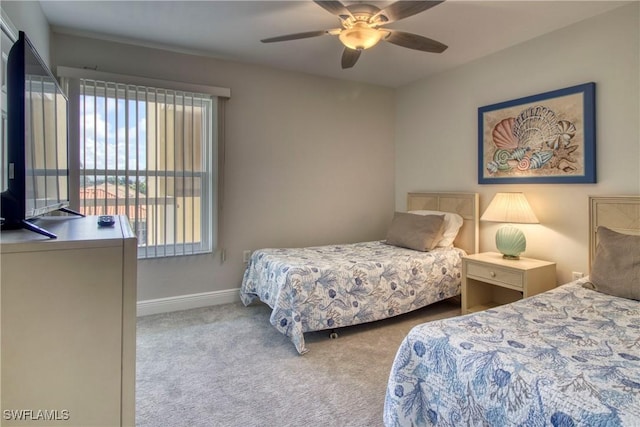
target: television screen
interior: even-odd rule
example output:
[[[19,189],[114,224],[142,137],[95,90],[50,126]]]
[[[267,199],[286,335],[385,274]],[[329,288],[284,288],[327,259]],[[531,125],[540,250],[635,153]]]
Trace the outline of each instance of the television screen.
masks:
[[[54,79],[46,73],[32,52],[27,51],[26,59],[25,92],[25,146],[26,150],[25,215],[27,219],[42,215],[68,205],[67,130],[67,100]]]
[[[26,228],[51,237],[56,237],[30,222],[40,216],[56,210],[74,213],[67,208],[69,201],[68,136],[68,100],[55,78],[38,54],[24,33],[20,32],[19,37],[10,50],[7,61],[7,115],[6,155],[7,163],[7,189],[1,193],[2,229]]]

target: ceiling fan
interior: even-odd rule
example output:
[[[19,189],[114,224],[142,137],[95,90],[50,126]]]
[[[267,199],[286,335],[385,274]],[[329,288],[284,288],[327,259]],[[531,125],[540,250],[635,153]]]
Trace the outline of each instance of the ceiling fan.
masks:
[[[361,3],[345,5],[338,1],[322,1],[314,0],[314,3],[340,18],[341,28],[298,33],[262,39],[261,42],[268,43],[308,38],[325,35],[337,35],[345,47],[342,56],[341,64],[343,69],[354,67],[363,50],[374,46],[381,40],[403,47],[433,53],[440,53],[447,49],[447,46],[437,41],[418,35],[382,27],[385,25],[412,16],[437,5],[445,1],[397,1],[383,9],[373,5]]]

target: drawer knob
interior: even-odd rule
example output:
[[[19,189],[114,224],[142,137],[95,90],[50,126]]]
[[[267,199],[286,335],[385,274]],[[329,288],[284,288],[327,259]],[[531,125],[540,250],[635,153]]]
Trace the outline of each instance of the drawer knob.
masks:
[[[490,274],[491,277],[495,277],[496,275],[497,274],[493,271],[491,271]]]

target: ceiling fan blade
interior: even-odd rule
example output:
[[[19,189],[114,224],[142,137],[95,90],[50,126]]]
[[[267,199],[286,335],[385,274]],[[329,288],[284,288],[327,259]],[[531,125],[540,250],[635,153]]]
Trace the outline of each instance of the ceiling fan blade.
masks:
[[[390,35],[382,39],[390,43],[403,47],[433,53],[441,53],[449,47],[437,41],[415,34],[386,29],[383,31],[388,31]]]
[[[398,1],[381,10],[376,16],[381,16],[386,18],[385,24],[412,16],[435,6],[443,2],[444,0],[439,1]]]
[[[340,1],[326,1],[314,0],[314,4],[315,3],[329,12],[334,15],[339,17],[343,20],[353,16],[351,13]]]
[[[320,30],[318,31],[314,31],[285,35],[263,39],[260,42],[267,43],[294,40],[314,37],[329,34],[328,30]]]
[[[343,52],[341,61],[342,69],[345,69],[353,67],[359,58],[361,54],[362,50],[356,50],[348,48],[345,48]]]

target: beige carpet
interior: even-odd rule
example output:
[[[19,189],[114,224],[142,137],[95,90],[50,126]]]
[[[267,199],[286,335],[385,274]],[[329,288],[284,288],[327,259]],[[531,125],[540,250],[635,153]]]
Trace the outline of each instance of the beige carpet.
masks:
[[[370,427],[382,425],[382,413],[387,380],[396,351],[403,338],[413,326],[431,320],[460,315],[459,303],[445,301],[396,318],[338,330],[339,338],[331,340],[328,331],[304,334],[309,352],[303,356],[298,355],[292,343],[269,324],[269,308],[261,303],[246,307],[237,303],[138,318],[137,356],[136,423],[138,427],[257,426],[327,426]]]

